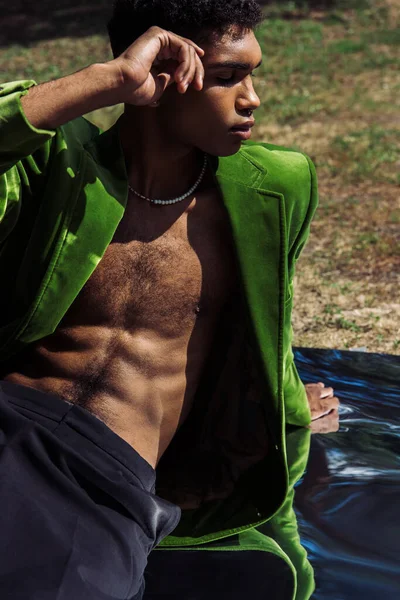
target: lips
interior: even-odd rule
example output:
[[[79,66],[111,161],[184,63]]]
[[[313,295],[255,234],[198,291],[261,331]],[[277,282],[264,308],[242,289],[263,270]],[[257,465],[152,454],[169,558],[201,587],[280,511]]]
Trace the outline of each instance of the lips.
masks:
[[[234,129],[233,127],[230,131],[230,134],[233,136],[242,140],[246,140],[250,139],[252,133],[250,127],[246,127],[248,128],[237,129],[239,128]]]
[[[237,139],[244,141],[250,139],[252,133],[250,129],[254,126],[255,122],[254,120],[251,120],[235,126],[230,129],[230,133]]]
[[[231,128],[232,131],[241,131],[245,132],[248,131],[254,126],[255,122],[253,119],[252,121],[248,121],[244,123],[238,125]]]

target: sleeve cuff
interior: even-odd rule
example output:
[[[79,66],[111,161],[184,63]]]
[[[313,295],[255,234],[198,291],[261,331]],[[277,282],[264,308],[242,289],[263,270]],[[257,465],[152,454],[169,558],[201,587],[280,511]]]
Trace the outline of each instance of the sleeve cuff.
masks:
[[[14,163],[23,158],[31,154],[46,142],[56,135],[56,131],[39,129],[33,126],[28,120],[23,110],[21,102],[21,97],[27,94],[30,87],[36,85],[36,82],[32,80],[25,80],[1,84],[0,89],[0,147],[1,163],[7,162]]]

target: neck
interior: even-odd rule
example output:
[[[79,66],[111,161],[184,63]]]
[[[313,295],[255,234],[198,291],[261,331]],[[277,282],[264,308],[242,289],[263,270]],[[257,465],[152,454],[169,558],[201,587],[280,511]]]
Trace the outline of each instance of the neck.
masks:
[[[197,149],[183,144],[178,140],[174,140],[163,128],[156,109],[145,107],[138,108],[127,105],[119,124],[120,137],[124,154],[129,183],[132,188],[144,196],[151,198],[165,199],[178,197],[190,189],[200,175],[205,155]]]

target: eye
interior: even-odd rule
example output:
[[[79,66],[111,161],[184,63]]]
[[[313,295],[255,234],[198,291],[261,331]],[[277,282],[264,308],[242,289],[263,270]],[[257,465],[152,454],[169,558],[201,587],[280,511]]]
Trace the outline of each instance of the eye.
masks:
[[[227,84],[228,83],[233,82],[234,78],[234,75],[229,76],[231,77],[217,77],[217,80],[223,84]]]
[[[235,78],[235,74],[234,74],[229,77],[217,77],[217,79],[223,86],[224,84],[226,85],[233,82]],[[258,76],[253,72],[249,74],[252,75],[250,76],[254,78]]]

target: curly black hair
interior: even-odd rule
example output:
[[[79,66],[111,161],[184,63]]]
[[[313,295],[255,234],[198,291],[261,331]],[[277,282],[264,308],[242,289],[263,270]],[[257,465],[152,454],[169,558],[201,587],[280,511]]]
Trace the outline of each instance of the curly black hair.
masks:
[[[198,44],[210,42],[217,37],[230,33],[234,39],[240,37],[247,31],[253,30],[263,21],[263,13],[257,0],[115,0],[112,17],[108,24],[108,31],[114,57],[118,56],[138,38],[152,26],[158,26],[190,39]]]

